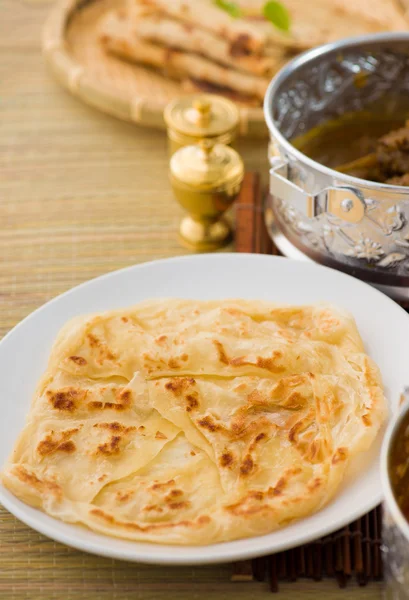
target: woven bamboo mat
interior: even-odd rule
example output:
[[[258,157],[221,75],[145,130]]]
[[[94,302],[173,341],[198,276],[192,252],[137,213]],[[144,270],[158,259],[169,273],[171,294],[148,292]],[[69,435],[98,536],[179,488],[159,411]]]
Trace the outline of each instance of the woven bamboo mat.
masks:
[[[167,184],[168,158],[164,133],[135,127],[106,116],[83,105],[55,83],[44,66],[40,45],[41,29],[54,0],[0,0],[0,337],[34,309],[66,289],[106,272],[132,264],[184,253],[178,244],[176,233],[181,213]],[[232,565],[189,568],[168,568],[126,563],[88,555],[54,542],[31,530],[0,507],[0,600],[246,600],[266,600],[272,597],[267,581],[231,582]],[[380,583],[359,587],[349,580],[346,594],[333,579],[314,580],[302,578],[295,583],[280,582],[280,598],[295,600],[315,599],[319,593],[327,600],[373,600],[380,597]],[[248,168],[268,173],[265,143],[248,140],[239,148]]]

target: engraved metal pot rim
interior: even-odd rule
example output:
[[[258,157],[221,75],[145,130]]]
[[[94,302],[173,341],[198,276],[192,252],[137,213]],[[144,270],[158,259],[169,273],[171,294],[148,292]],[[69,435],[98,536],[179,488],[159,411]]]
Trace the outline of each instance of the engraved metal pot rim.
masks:
[[[399,507],[394,494],[391,483],[389,469],[389,464],[391,452],[397,433],[403,421],[407,416],[409,412],[409,388],[407,388],[404,395],[406,399],[404,403],[400,408],[397,413],[390,421],[383,439],[380,462],[381,466],[381,481],[384,500],[388,510],[392,516],[394,522],[405,537],[409,541],[409,524]]]
[[[338,172],[311,159],[294,147],[279,130],[274,121],[272,111],[272,106],[277,92],[284,81],[297,70],[315,59],[332,52],[347,49],[358,48],[378,42],[405,42],[409,44],[409,32],[387,32],[382,33],[351,37],[335,42],[329,43],[307,51],[301,54],[295,58],[279,71],[269,84],[264,100],[264,116],[270,133],[284,149],[306,165],[320,172],[343,182],[348,185],[364,186],[369,189],[388,192],[402,192],[402,186],[374,182]]]

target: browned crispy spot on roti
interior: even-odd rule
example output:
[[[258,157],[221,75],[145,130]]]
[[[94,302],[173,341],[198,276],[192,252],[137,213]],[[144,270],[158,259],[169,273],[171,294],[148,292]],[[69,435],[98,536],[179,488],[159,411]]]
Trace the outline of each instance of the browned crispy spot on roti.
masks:
[[[247,397],[247,401],[250,405],[257,406],[266,406],[269,402],[268,398],[264,395],[258,390],[253,390]]]
[[[75,356],[70,356],[69,359],[75,363],[80,366],[85,366],[87,363],[86,359],[80,356],[77,356],[73,355]]]
[[[75,411],[80,401],[84,400],[88,392],[78,389],[78,390],[72,387],[69,387],[58,390],[54,392],[49,390],[46,393],[49,401],[55,409],[63,411],[71,412]]]
[[[157,431],[155,437],[155,439],[168,439],[166,435],[159,431]]]
[[[176,397],[180,396],[192,386],[195,385],[196,382],[194,378],[180,377],[176,377],[169,381],[165,385],[165,389],[172,392]]]
[[[92,402],[88,402],[87,406],[89,410],[98,410],[106,407],[106,405],[107,404],[108,404],[112,405],[113,403],[104,403],[100,401],[90,401]],[[106,408],[112,408],[111,406],[109,407]]]
[[[164,512],[163,511],[163,508],[157,505],[148,505],[143,508],[143,511],[147,512],[151,512],[154,511],[160,513]]]
[[[194,89],[203,92],[220,94],[235,101],[245,102],[249,106],[260,106],[260,100],[255,96],[242,93],[222,85],[215,84],[208,81],[190,76],[189,81],[192,85]]]
[[[97,455],[101,454],[107,456],[111,456],[120,454],[120,448],[121,436],[112,436],[109,442],[102,444],[98,445],[96,453]]]
[[[181,367],[181,363],[177,360],[178,359],[173,357],[169,359],[168,364],[169,368],[174,369],[180,369]]]
[[[246,416],[248,412],[244,406],[244,410],[240,409],[237,412],[231,423],[230,429],[224,430],[224,432],[231,440],[248,439],[260,433],[260,430],[270,429],[276,427],[276,426],[269,422],[265,416],[261,416],[258,418],[252,419],[249,421]],[[253,445],[254,447],[254,440]]]
[[[99,347],[101,343],[93,334],[89,333],[87,335],[88,341],[91,347],[92,348]]]
[[[290,410],[299,410],[303,408],[304,408],[306,400],[304,396],[298,392],[292,392],[286,400],[282,405],[286,408]]]
[[[213,340],[213,342],[216,347],[218,353],[218,357],[220,362],[226,365],[229,365],[230,363],[229,359],[222,344],[218,341],[217,340]]]
[[[198,425],[205,429],[206,429],[211,432],[215,432],[220,430],[221,429],[220,425],[216,424],[213,420],[211,416],[207,415],[197,421]]]
[[[41,494],[45,494],[49,493],[60,499],[62,495],[62,490],[60,486],[56,483],[50,480],[44,479],[39,479],[34,473],[30,473],[22,466],[17,466],[13,468],[13,473],[20,481],[29,485],[35,489]]]
[[[280,379],[277,383],[274,388],[274,395],[279,397],[283,395],[288,389],[297,387],[301,385],[311,378],[311,373],[308,373],[300,375],[292,375],[286,376]]]
[[[251,491],[248,493],[248,497],[258,501],[262,501],[264,498],[265,494],[261,491]]]
[[[308,485],[309,490],[313,491],[320,487],[322,484],[322,479],[318,477],[317,477],[313,479]]]
[[[245,56],[250,54],[249,43],[251,39],[249,35],[245,33],[240,33],[230,46],[230,56],[235,57]]]
[[[367,413],[361,416],[362,420],[365,426],[370,426],[372,425],[372,421],[370,415]]]
[[[285,477],[281,477],[277,482],[276,485],[268,490],[268,495],[271,496],[277,496],[282,495],[283,491],[287,484],[287,480]]]
[[[311,462],[319,462],[320,460],[322,448],[321,440],[313,440],[309,445],[306,452],[304,454],[307,459]]]
[[[94,424],[94,427],[102,429],[114,433],[107,442],[98,445],[94,455],[112,456],[119,455],[121,451],[121,441],[124,440],[125,436],[130,433],[136,431],[136,426],[126,426],[117,422],[111,422],[109,423],[100,423]]]
[[[127,323],[129,320],[127,317],[123,316],[122,315],[121,320],[125,323]]]
[[[210,517],[206,515],[201,515],[197,520],[198,523],[201,524],[207,524],[211,522],[211,518]]]
[[[109,422],[97,423],[93,425],[93,427],[103,429],[117,433],[126,434],[137,430],[136,426],[126,426],[116,421],[113,422]]]
[[[275,512],[275,508],[267,504],[260,504],[266,497],[272,499],[283,495],[283,492],[287,484],[291,477],[298,475],[302,472],[302,469],[298,467],[294,467],[286,470],[283,476],[279,479],[274,487],[270,487],[267,491],[255,490],[251,490],[236,503],[225,507],[227,511],[238,516],[250,515],[265,511],[270,514]],[[297,503],[303,500],[304,498],[296,497],[290,501]],[[282,498],[281,502],[286,505],[286,500]]]
[[[219,361],[224,364],[232,367],[249,366],[257,367],[268,370],[273,373],[281,373],[285,371],[285,368],[276,362],[284,356],[279,350],[274,351],[271,357],[257,357],[256,363],[250,362],[244,357],[229,358],[222,344],[217,340],[212,340],[217,349]]]
[[[72,453],[76,450],[76,446],[70,438],[79,431],[79,428],[75,428],[66,430],[57,435],[52,432],[46,435],[44,439],[40,441],[37,447],[37,451],[42,457],[53,454],[57,452]]]
[[[303,428],[304,424],[303,420],[299,420],[294,426],[292,426],[289,432],[288,437],[289,441],[294,442],[296,442],[298,438],[299,431]]]
[[[134,496],[134,491],[130,490],[126,491],[117,491],[116,494],[116,498],[118,502],[125,502],[127,501]]]
[[[255,467],[254,462],[251,456],[250,455],[246,455],[240,467],[240,475],[244,477],[249,475],[250,474],[251,474]]]
[[[195,394],[189,394],[186,396],[186,400],[187,406],[185,411],[190,412],[198,407],[199,405],[198,397],[197,393],[193,393]]]
[[[345,461],[348,457],[348,449],[345,447],[339,447],[335,452],[332,458],[332,464],[336,464],[340,462]]]
[[[229,451],[225,451],[221,456],[219,462],[221,467],[230,467],[233,465],[234,461],[234,457],[233,453]]]
[[[172,502],[168,504],[169,508],[172,510],[179,510],[184,508],[188,508],[190,506],[190,502],[188,501],[181,501],[179,502]]]
[[[255,450],[257,445],[262,441],[267,439],[268,436],[267,435],[265,432],[261,432],[257,434],[252,441],[249,447],[249,451],[250,453],[254,451]]]
[[[101,364],[106,360],[112,361],[116,359],[116,357],[107,346],[104,342],[101,342],[93,333],[87,333],[87,337],[90,347],[98,350],[98,358],[96,359],[99,364]]]
[[[168,337],[165,335],[160,335],[155,339],[155,343],[160,345],[167,341]]]
[[[158,491],[164,489],[166,489],[176,484],[174,479],[168,480],[170,481],[159,483],[161,482],[157,482],[152,485],[150,489],[154,491]]]
[[[132,393],[130,389],[124,389],[120,391],[119,391],[117,396],[121,403],[125,405],[129,405],[131,401],[132,397]]]
[[[93,402],[89,402],[87,406],[91,410],[95,409],[96,410],[102,409],[105,410],[114,410],[118,412],[120,412],[126,409],[126,405],[119,403],[107,402],[95,401],[91,401]]]
[[[87,407],[90,410],[114,410],[120,412],[125,410],[131,405],[132,394],[131,390],[122,388],[116,393],[116,397],[119,402],[112,402],[92,401],[88,402]]]
[[[274,351],[272,357],[270,358],[257,357],[257,366],[261,368],[265,369],[273,373],[281,373],[285,371],[285,367],[276,364],[277,360],[283,357],[281,351]]]
[[[63,442],[56,447],[52,442],[50,446],[47,446],[47,442],[44,441],[45,446],[41,446],[41,442],[37,449],[39,453],[43,455],[50,454],[54,452],[59,451],[69,453],[75,452],[76,448],[74,442],[70,440],[71,441]]]
[[[183,491],[179,489],[174,489],[173,491],[172,489],[166,497],[166,500],[171,499],[173,499],[179,497],[183,495]]]

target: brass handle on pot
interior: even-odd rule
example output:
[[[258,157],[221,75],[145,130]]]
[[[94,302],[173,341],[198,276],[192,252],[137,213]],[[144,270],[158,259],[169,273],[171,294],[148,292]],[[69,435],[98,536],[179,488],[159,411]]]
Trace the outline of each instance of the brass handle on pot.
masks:
[[[302,214],[310,218],[313,218],[325,213],[329,213],[345,221],[352,223],[358,223],[363,219],[365,212],[365,206],[362,193],[353,187],[347,186],[327,187],[314,194],[310,194],[288,179],[288,163],[285,161],[277,161],[276,165],[271,168],[270,173],[270,191],[272,195],[282,200],[286,201]]]

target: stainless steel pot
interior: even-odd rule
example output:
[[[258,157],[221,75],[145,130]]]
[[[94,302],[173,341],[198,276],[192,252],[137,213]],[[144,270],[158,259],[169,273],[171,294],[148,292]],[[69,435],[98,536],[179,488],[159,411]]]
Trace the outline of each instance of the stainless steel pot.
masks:
[[[389,33],[347,39],[311,50],[296,58],[277,74],[270,84],[265,98],[264,111],[271,138],[269,154],[271,199],[267,207],[267,222],[274,237],[278,232],[285,242],[283,252],[295,256],[300,254],[321,263],[334,267],[377,285],[396,298],[409,298],[409,188],[371,182],[337,172],[314,161],[295,148],[291,142],[294,138],[327,121],[353,111],[363,110],[386,96],[397,98],[407,96],[409,106],[409,33]],[[357,85],[358,76],[366,85]]]

